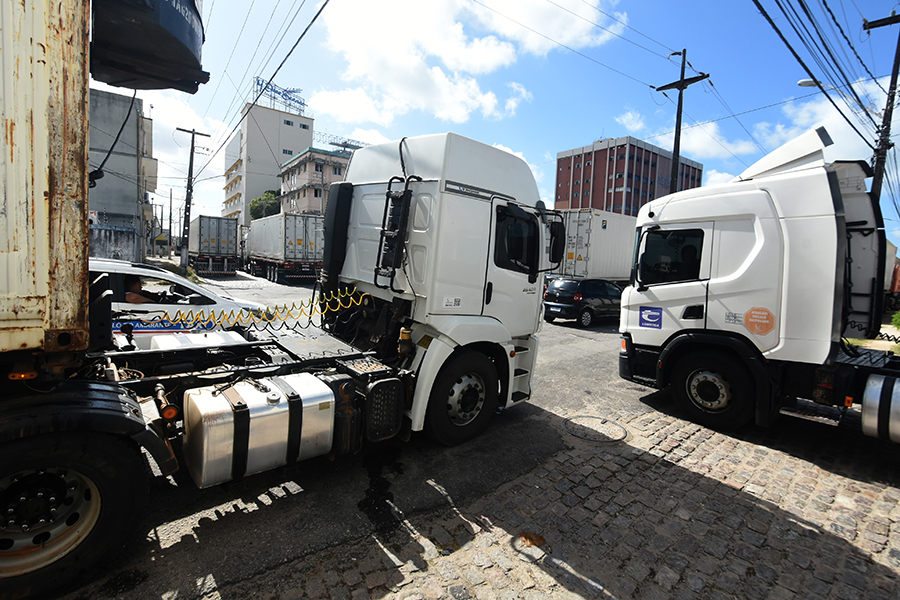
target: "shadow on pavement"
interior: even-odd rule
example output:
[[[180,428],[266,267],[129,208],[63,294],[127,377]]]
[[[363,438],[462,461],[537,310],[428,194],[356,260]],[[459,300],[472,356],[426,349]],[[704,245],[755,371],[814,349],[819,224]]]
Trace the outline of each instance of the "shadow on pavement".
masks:
[[[156,481],[147,535],[108,575],[65,597],[190,598],[439,598],[580,596],[593,597],[889,598],[899,593],[900,541],[893,521],[900,521],[898,452],[886,452],[878,441],[847,434],[829,438],[809,427],[723,435],[657,411],[612,416],[630,432],[626,441],[612,444],[591,443],[565,433],[562,418],[530,405],[499,415],[485,435],[459,448],[440,448],[418,435],[406,444],[381,444],[355,456],[308,461],[293,469],[251,477],[242,483],[201,491],[183,477]]]

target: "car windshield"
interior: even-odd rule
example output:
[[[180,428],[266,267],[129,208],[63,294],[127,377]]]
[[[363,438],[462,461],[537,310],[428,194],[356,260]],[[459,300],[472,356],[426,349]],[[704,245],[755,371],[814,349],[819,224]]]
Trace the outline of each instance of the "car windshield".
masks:
[[[577,290],[579,283],[578,281],[570,280],[556,280],[551,282],[549,286],[552,289],[556,290],[569,291],[573,292]]]

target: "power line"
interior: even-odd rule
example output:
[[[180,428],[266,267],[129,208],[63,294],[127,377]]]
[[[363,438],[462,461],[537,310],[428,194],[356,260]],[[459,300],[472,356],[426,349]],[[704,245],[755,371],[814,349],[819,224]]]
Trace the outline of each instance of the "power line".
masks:
[[[554,44],[591,61],[601,66],[647,87],[653,89],[653,86],[621,71],[603,63],[587,55],[545,35],[502,13],[478,0],[470,0],[475,3],[535,34]]]
[[[274,78],[284,65],[294,51],[329,3],[331,0],[325,0],[322,5],[273,73],[267,83],[271,83]],[[249,113],[253,106],[255,105],[266,89],[265,85],[257,95],[249,108],[243,112],[242,117],[232,130],[228,137],[234,133]],[[209,165],[212,160],[224,147],[227,142],[227,139],[212,154],[210,158],[197,172],[197,176]]]

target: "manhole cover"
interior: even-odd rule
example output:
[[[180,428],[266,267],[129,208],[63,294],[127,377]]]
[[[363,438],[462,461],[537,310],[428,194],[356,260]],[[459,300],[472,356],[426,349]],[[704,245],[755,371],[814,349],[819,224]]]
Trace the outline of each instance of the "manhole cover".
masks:
[[[586,415],[580,415],[565,419],[563,423],[563,428],[569,433],[579,438],[594,442],[603,443],[609,443],[621,441],[627,436],[627,432],[624,427],[613,421],[602,417]]]

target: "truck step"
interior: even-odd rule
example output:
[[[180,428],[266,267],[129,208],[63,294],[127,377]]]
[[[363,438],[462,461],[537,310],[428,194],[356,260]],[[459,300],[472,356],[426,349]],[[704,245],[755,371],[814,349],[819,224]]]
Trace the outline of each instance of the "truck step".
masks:
[[[527,375],[528,375],[529,371],[525,369],[517,368],[514,371],[514,377],[521,377]]]
[[[784,407],[780,410],[780,414],[794,416],[802,419],[833,426],[840,425],[842,413],[839,407],[823,406],[808,402],[798,401],[797,405],[793,407]]]
[[[515,346],[514,349],[517,354],[521,353],[525,353],[529,351],[529,348],[524,346]]]
[[[525,392],[521,391],[517,391],[512,394],[511,398],[513,403],[519,402],[524,400],[528,398],[529,394]]]

